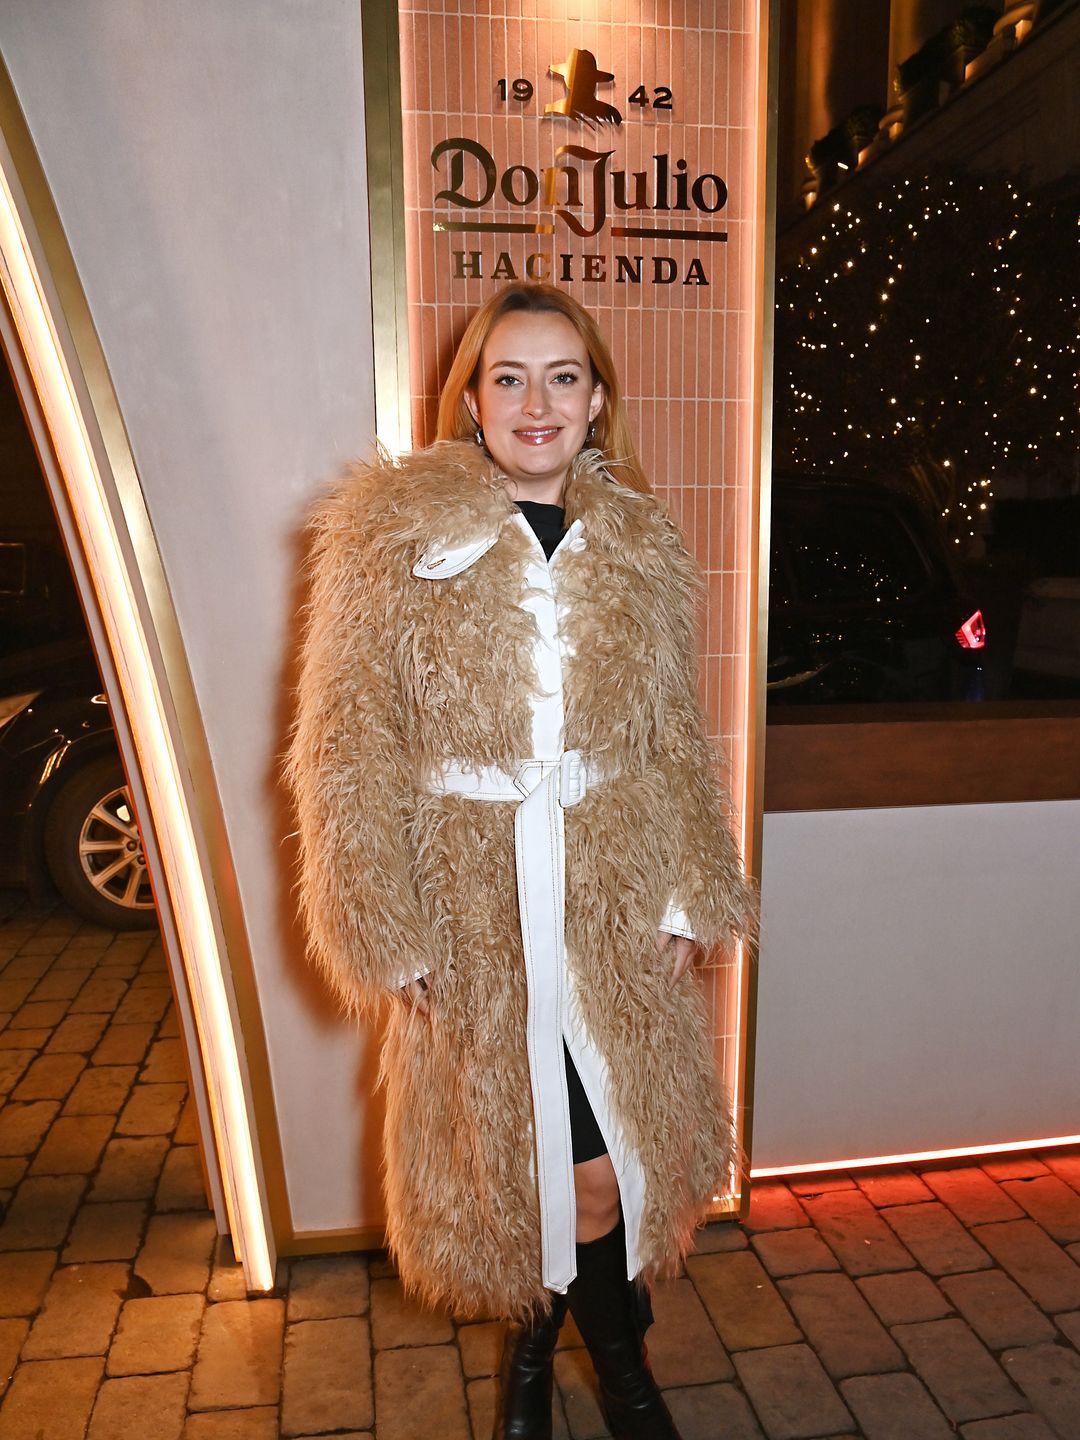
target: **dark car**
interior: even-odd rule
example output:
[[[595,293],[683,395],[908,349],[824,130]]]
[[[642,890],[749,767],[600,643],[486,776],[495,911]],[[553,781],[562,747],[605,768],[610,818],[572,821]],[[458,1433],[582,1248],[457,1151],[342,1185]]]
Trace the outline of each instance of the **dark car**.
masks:
[[[934,700],[976,700],[986,698],[987,633],[982,613],[956,578],[941,535],[914,498],[883,484],[806,474],[774,476],[767,685],[770,709],[782,705]]]
[[[25,885],[40,894],[51,881],[73,908],[89,920],[114,930],[149,927],[158,923],[144,854],[106,698],[62,552],[30,542],[13,541],[0,544],[0,826],[0,883]]]

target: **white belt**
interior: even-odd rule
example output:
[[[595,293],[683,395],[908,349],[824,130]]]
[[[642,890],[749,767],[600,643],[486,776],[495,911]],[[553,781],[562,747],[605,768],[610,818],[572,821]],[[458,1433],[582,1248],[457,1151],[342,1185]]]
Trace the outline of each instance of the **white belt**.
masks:
[[[610,776],[572,749],[551,760],[524,760],[512,771],[496,766],[469,766],[457,760],[446,760],[427,782],[429,792],[459,794],[476,800],[520,802],[515,815],[516,870],[520,920],[528,990],[527,1045],[533,1098],[537,1172],[541,1225],[542,1279],[547,1288],[564,1291],[577,1273],[574,1244],[576,1207],[563,1047],[563,1031],[567,1000],[565,958],[565,835],[563,809],[581,801],[590,785]]]

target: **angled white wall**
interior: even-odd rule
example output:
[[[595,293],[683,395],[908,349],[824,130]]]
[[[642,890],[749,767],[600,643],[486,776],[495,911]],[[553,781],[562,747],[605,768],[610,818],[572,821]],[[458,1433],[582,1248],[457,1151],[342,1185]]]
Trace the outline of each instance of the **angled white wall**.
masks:
[[[292,911],[286,820],[274,778],[288,715],[289,658],[294,650],[300,527],[311,497],[352,455],[368,452],[374,430],[360,5],[353,0],[284,5],[277,0],[7,0],[0,12],[0,44],[43,163],[110,366],[179,618],[220,788],[248,931],[267,1037],[294,1221],[300,1231],[380,1221],[377,1157],[367,1099],[374,1061],[369,1047],[335,1018],[306,969]]]

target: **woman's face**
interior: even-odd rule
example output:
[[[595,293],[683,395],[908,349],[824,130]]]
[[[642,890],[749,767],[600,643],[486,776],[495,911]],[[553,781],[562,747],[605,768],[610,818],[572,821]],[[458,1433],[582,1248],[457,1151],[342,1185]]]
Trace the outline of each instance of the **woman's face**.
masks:
[[[475,420],[482,427],[488,452],[510,480],[516,482],[515,497],[559,504],[570,463],[583,444],[589,422],[598,414],[603,402],[603,384],[594,384],[585,343],[572,323],[559,312],[510,312],[496,323],[484,344],[476,386],[466,392],[466,402]]]

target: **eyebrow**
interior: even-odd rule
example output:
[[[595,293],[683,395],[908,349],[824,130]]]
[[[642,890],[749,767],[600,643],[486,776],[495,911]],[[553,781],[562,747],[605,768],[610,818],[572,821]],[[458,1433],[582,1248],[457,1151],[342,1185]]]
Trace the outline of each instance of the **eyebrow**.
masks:
[[[523,362],[508,360],[494,360],[488,363],[490,368],[504,367],[522,369],[528,368]],[[560,368],[568,366],[575,366],[583,369],[582,363],[578,360],[571,358],[550,361],[545,368]]]

